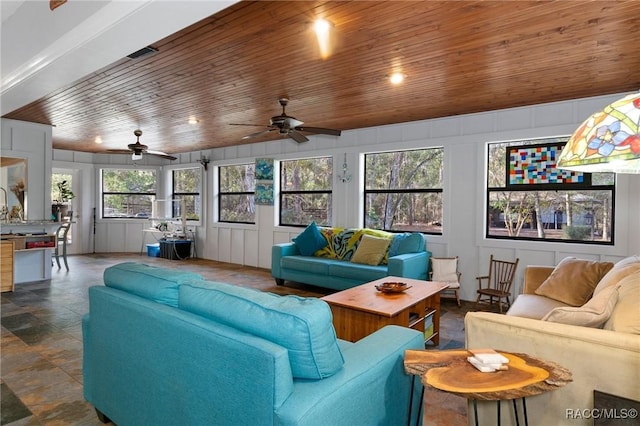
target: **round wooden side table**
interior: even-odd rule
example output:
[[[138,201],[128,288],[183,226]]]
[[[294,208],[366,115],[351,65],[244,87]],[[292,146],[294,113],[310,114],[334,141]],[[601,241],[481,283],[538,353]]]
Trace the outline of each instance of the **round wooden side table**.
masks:
[[[572,381],[571,371],[552,362],[542,360],[526,354],[497,351],[509,359],[508,370],[487,373],[479,371],[466,360],[471,355],[467,350],[406,350],[404,364],[406,373],[420,377],[423,385],[473,400],[475,422],[478,426],[477,400],[497,400],[498,426],[500,422],[500,400],[512,400],[515,413],[516,424],[519,425],[519,416],[516,404],[517,398],[522,400],[524,423],[528,424],[525,398],[557,389]],[[422,397],[420,403],[419,411],[423,403]]]

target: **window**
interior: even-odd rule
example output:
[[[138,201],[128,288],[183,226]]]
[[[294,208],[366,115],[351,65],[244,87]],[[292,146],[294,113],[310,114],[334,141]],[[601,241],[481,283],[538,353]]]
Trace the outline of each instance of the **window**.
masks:
[[[219,166],[219,222],[255,223],[255,164],[249,164]]]
[[[156,174],[155,170],[113,169],[102,169],[102,218],[140,218],[145,219],[149,217],[152,211],[152,202],[156,194]]]
[[[186,169],[181,169],[173,170],[172,175],[172,199],[180,202],[173,202],[173,217],[182,217],[180,209],[183,201],[185,206],[187,220],[200,220],[201,210],[201,199],[200,195],[201,189],[201,172],[200,168],[190,168]]]
[[[280,171],[280,225],[293,226],[306,226],[313,221],[322,226],[330,226],[332,222],[332,194],[333,166],[331,157],[320,157],[303,159],[282,161]]]
[[[606,244],[613,244],[613,230],[615,182],[615,175],[611,173],[584,173],[555,169],[555,161],[568,138],[548,138],[550,139],[494,143],[488,144],[486,234],[487,238]]]
[[[431,148],[418,150],[386,152],[365,155],[364,210],[364,222],[366,227],[390,231],[413,231],[431,234],[442,234],[442,182],[443,148]]]

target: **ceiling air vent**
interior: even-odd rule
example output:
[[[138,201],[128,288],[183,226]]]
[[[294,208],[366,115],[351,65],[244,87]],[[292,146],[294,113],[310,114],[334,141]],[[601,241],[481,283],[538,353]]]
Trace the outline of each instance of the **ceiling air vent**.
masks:
[[[150,55],[154,54],[158,52],[158,49],[154,48],[150,46],[147,46],[131,54],[127,55],[128,58],[133,59],[137,59],[141,57]]]

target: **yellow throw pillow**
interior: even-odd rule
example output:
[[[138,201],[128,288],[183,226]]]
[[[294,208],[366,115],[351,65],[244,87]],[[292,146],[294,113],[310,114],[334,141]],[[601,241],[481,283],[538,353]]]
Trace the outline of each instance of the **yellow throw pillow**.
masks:
[[[364,234],[355,253],[351,259],[351,262],[372,265],[378,265],[382,260],[386,252],[391,240],[386,238],[379,238]]]
[[[564,303],[571,306],[582,306],[590,299],[597,285],[604,275],[613,267],[613,263],[609,262],[600,262],[568,257],[561,261],[547,279],[535,290],[535,294],[553,299]]]

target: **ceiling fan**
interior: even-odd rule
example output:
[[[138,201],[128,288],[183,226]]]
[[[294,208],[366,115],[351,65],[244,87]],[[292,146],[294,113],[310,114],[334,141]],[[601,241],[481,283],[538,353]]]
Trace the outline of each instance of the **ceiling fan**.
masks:
[[[143,132],[139,129],[134,131],[134,135],[137,137],[136,142],[128,145],[128,149],[111,149],[107,151],[114,153],[132,154],[132,160],[136,161],[142,159],[142,155],[145,154],[152,155],[171,160],[176,160],[177,158],[163,152],[157,151],[148,150],[148,146],[140,143],[139,139]]]
[[[289,101],[289,98],[280,98],[279,102],[282,107],[282,114],[271,117],[266,130],[250,134],[243,137],[245,139],[261,136],[277,130],[279,134],[288,136],[299,143],[308,141],[308,138],[304,136],[301,132],[338,136],[342,135],[340,130],[303,126],[304,122],[297,119],[291,116],[286,115],[285,109]],[[229,123],[233,125],[258,126],[265,127],[264,125],[251,124]]]

